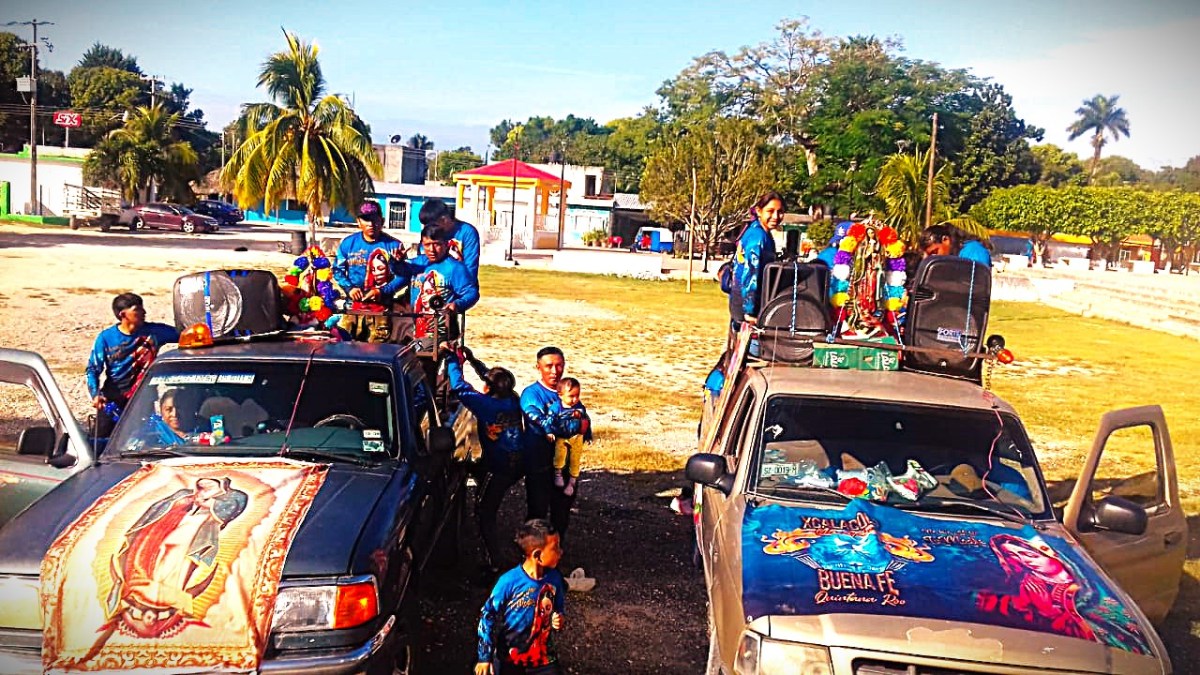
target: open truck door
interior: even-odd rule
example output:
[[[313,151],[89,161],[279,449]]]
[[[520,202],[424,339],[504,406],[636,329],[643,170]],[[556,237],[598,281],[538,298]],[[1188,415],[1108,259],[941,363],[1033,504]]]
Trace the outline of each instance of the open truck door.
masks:
[[[40,355],[28,351],[0,348],[0,396],[4,406],[0,410],[0,527],[63,480],[94,463],[87,437],[73,416],[47,365]]]
[[[1159,624],[1166,616],[1177,597],[1187,546],[1187,520],[1179,499],[1178,481],[1172,445],[1162,409],[1158,406],[1145,406],[1108,412],[1103,416],[1090,453],[1063,513],[1063,524],[1083,545],[1092,557],[1136,602],[1152,623]],[[1144,466],[1149,453],[1153,453],[1154,462],[1150,470],[1137,473],[1130,466]]]

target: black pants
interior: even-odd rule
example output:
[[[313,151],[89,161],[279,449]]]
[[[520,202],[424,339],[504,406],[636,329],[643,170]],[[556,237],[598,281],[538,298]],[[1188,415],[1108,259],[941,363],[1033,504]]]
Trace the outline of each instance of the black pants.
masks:
[[[116,404],[119,414],[123,413],[127,405],[130,394],[119,390],[109,382],[106,382],[100,392],[107,402]],[[95,438],[108,438],[112,435],[116,422],[110,414],[104,410],[95,410],[96,420],[96,427],[93,431]]]
[[[579,483],[571,496],[564,495],[563,489],[554,485],[555,472],[551,467],[544,470],[529,474],[526,478],[527,498],[531,517],[548,518],[555,530],[560,536],[560,540],[565,541],[571,510],[579,491]]]
[[[486,474],[479,485],[479,496],[475,509],[479,529],[484,546],[485,565],[492,568],[507,568],[510,564],[505,559],[513,556],[504,553],[513,547],[504,545],[510,538],[500,536],[497,530],[498,513],[504,499],[512,488],[522,477],[521,470],[509,470]]]

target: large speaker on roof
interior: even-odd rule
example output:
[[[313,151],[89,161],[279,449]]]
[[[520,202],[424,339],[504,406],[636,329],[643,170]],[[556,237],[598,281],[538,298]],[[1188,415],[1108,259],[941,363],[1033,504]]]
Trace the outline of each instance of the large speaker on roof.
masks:
[[[283,328],[279,286],[276,277],[270,271],[256,270],[212,270],[185,275],[176,280],[173,292],[173,305],[176,328],[182,330],[197,323],[205,323],[211,329],[213,337],[242,336],[272,332]]]
[[[930,256],[921,261],[917,268],[909,302],[904,333],[905,341],[908,346],[946,350],[936,355],[910,351],[904,355],[902,366],[907,370],[979,380],[982,360],[961,356],[962,352],[979,352],[985,334],[990,310],[991,269],[985,265],[955,256]]]
[[[758,317],[758,325],[761,330],[755,355],[766,360],[804,365],[811,363],[813,355],[813,341],[824,339],[830,328],[831,314],[828,300],[829,268],[822,264],[808,264],[791,261],[777,261],[764,266],[762,273],[761,299],[763,304]]]

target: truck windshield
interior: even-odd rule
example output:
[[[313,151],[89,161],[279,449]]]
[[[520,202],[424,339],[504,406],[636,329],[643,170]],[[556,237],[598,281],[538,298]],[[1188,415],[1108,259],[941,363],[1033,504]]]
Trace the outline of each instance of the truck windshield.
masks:
[[[919,510],[960,512],[993,510],[999,515],[1038,518],[1048,517],[1045,495],[1032,451],[1020,423],[1012,415],[994,412],[775,395],[768,401],[753,469],[755,492],[785,499],[831,494],[831,490]]]
[[[369,459],[383,459],[397,456],[392,379],[388,368],[363,364],[313,362],[305,378],[306,362],[247,362],[160,362],[151,369],[119,421],[105,454],[111,455],[161,451],[201,455],[262,455],[279,453],[285,442],[290,449],[312,449]]]

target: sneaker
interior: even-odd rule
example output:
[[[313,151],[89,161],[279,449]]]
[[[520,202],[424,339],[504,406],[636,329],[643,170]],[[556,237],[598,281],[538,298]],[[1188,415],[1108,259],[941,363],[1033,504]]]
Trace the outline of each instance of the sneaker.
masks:
[[[559,488],[563,488],[565,483],[563,477],[560,473],[556,473],[554,478],[554,482],[555,486]]]

